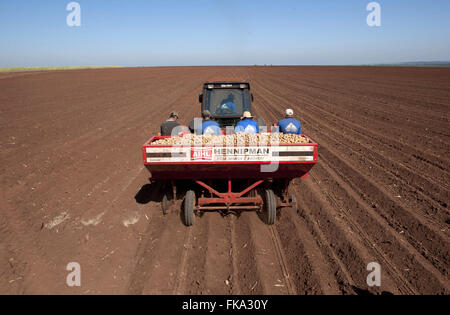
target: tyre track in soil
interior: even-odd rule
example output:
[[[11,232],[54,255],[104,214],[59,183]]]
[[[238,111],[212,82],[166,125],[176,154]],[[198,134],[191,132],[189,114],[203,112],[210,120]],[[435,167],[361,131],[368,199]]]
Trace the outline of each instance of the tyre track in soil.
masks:
[[[439,269],[446,273],[446,259],[447,255],[446,244],[448,243],[448,239],[446,235],[441,237],[444,239],[440,242],[429,238],[431,237],[429,231],[425,232],[420,233],[420,238],[417,240],[413,238],[409,238],[409,240],[417,249],[420,252],[428,259],[430,259]],[[411,224],[405,223],[399,223],[394,219],[390,219],[395,223],[398,232],[405,231],[408,236],[407,228]],[[429,255],[425,249],[425,248],[429,249],[441,243],[441,247],[437,246],[437,249],[434,251],[438,254],[433,255]],[[428,244],[423,247],[421,243],[424,237],[426,237]],[[415,227],[420,230],[422,227],[419,220],[419,226]],[[333,159],[339,159],[336,154],[333,157]],[[352,172],[349,168],[345,174]],[[438,229],[434,229],[436,232],[442,232]],[[324,144],[325,143],[321,139],[321,143]],[[322,156],[324,152],[322,148]],[[391,202],[395,202],[395,201],[391,199]],[[409,215],[405,217],[409,219]],[[360,191],[361,195],[364,192]],[[343,173],[340,175],[344,177]],[[375,186],[372,183],[371,186]],[[378,208],[384,208],[383,206]],[[392,218],[392,215],[388,216]]]
[[[322,140],[321,143],[323,143]],[[316,137],[317,139],[317,136]]]
[[[255,273],[257,277],[239,285],[246,292],[251,292],[251,294],[273,294],[277,295],[282,294],[296,294],[296,289],[290,277],[289,271],[287,269],[285,256],[273,228],[265,225],[256,213],[252,212],[243,212],[235,221],[236,229],[238,232],[237,236],[239,240],[237,254],[250,256],[256,269]],[[244,260],[238,272],[242,277],[246,273]]]
[[[366,203],[375,209],[379,209],[378,212],[387,222],[391,226],[399,233],[404,232],[409,242],[426,258],[435,264],[442,272],[446,272],[447,249],[448,235],[442,235],[442,231],[435,229],[431,225],[426,226],[424,222],[417,217],[417,220],[411,216],[409,211],[405,208],[401,206],[397,206],[396,200],[391,197],[380,199],[388,194],[381,189],[377,189],[376,184],[369,180],[365,186],[355,186],[350,179],[346,180],[350,183],[350,187],[365,199]],[[348,174],[359,177],[365,178],[358,173],[352,173],[348,164],[343,164],[345,171],[338,174],[343,178],[352,178]],[[383,200],[382,204],[369,199],[364,191],[365,188],[369,190],[374,190],[377,192],[372,195],[379,195],[379,200]]]
[[[328,225],[312,232],[313,235],[321,237],[322,247],[329,249],[327,254],[331,261],[335,262],[334,271],[336,275],[341,275],[338,277],[339,287],[342,293],[347,293],[354,294],[364,290],[359,288],[366,288],[365,280],[366,274],[364,270],[361,266],[366,266],[368,262],[372,261],[364,245],[353,238],[347,237],[348,226],[340,222],[332,223],[327,215],[326,220]],[[311,198],[313,206],[309,206],[313,209],[317,209],[317,201],[322,205],[318,209],[329,208],[317,192],[310,192],[305,195],[303,189],[297,196],[297,200],[307,199],[306,197]],[[319,222],[311,215],[307,216],[309,225]],[[271,113],[272,120],[276,118],[276,114]],[[324,233],[324,230],[332,230],[328,233]],[[339,249],[336,253],[334,248]]]
[[[395,273],[396,269],[386,257],[384,253],[376,250],[375,245],[359,225],[354,223],[351,218],[342,215],[343,207],[333,198],[328,194],[322,192],[318,185],[309,182],[304,184],[301,190],[303,194],[314,195],[313,205],[307,198],[306,203],[302,202],[301,216],[307,218],[307,224],[311,230],[321,236],[327,247],[325,251],[331,251],[331,255],[333,259],[338,261],[339,268],[338,272],[344,276],[339,280],[342,293],[360,293],[365,291],[365,273],[361,271],[361,266],[373,261],[379,262],[382,266],[383,276],[382,288],[384,292],[408,294],[415,294],[418,292],[405,279]],[[340,233],[347,235],[343,241],[342,236],[338,239]],[[335,213],[331,209],[337,209],[341,211]],[[381,293],[381,291],[374,290],[372,293]],[[314,231],[317,225],[318,230]]]
[[[162,218],[167,222],[160,222],[160,218],[150,225],[146,235],[150,235],[143,242],[143,248],[138,251],[139,263],[135,271],[129,286],[129,293],[138,294],[165,294],[169,293],[178,294],[239,294],[242,287],[247,294],[287,294],[283,288],[287,285],[282,280],[280,267],[275,249],[270,247],[270,235],[263,224],[262,233],[257,236],[263,236],[269,243],[262,242],[251,229],[255,219],[242,221],[233,217],[223,217],[217,213],[206,213],[201,218],[196,216],[195,225],[189,228],[180,227],[178,215],[172,214]],[[177,228],[177,238],[173,238],[173,229],[177,226],[185,231],[181,234]],[[159,268],[164,262],[164,272],[160,272]]]
[[[284,250],[286,257],[288,267],[287,267],[300,294],[339,294],[340,290],[339,285],[329,266],[326,262],[326,256],[323,255],[318,246],[316,241],[313,236],[308,230],[305,224],[291,208],[284,208],[279,216],[279,221],[275,227],[279,236],[281,246]]]
[[[344,139],[351,140],[351,138],[346,136],[348,131],[357,139],[363,139],[374,147],[379,147],[383,148],[383,152],[389,152],[392,154],[396,154],[396,161],[408,161],[409,157],[399,150],[393,151],[391,148],[392,144],[388,142],[382,142],[376,137],[367,137],[368,132],[364,129],[360,129],[360,125],[351,124],[354,128],[348,128],[348,120],[343,120],[339,117],[317,106],[316,104],[321,104],[320,100],[313,99],[306,93],[300,93],[296,92],[296,97],[305,100],[304,102],[321,113],[320,118],[313,123],[318,124],[323,120],[329,128],[334,127],[333,132],[335,134],[341,134]],[[413,167],[400,163],[400,165],[396,165],[397,168],[403,169],[415,175],[410,181],[426,181],[426,185],[437,186],[431,190],[439,192],[439,188],[444,188],[444,192],[448,191],[449,186],[444,176],[441,179],[427,175],[427,172],[417,173],[417,166]],[[420,165],[431,173],[435,173],[437,170],[429,167],[426,163],[420,163],[423,160],[419,160]],[[376,154],[376,151],[363,143],[361,140],[357,145],[362,146],[373,154]],[[440,204],[444,202],[438,198],[445,200],[448,199],[448,194],[434,199]],[[381,158],[393,161],[389,156],[385,156],[377,155]],[[341,124],[337,124],[336,119],[341,121]],[[317,116],[316,112],[311,112],[307,114],[314,114]],[[276,86],[276,83],[272,83],[272,86]],[[370,143],[375,140],[375,144]],[[327,117],[331,114],[331,118]],[[445,170],[446,174],[449,173]],[[267,87],[263,87],[267,90]]]
[[[248,213],[243,213],[238,219],[233,215],[223,217],[218,213],[206,213],[201,217],[197,217],[194,226],[190,228],[192,235],[192,242],[185,252],[186,257],[180,274],[184,275],[180,281],[181,285],[177,285],[176,294],[295,294],[288,282],[283,276],[282,263],[278,255],[276,246],[270,236],[269,232],[263,223],[259,222],[259,218]]]
[[[441,288],[443,282],[443,288],[448,287],[448,283],[445,277],[440,277],[438,272],[436,276],[436,272],[435,271],[435,275],[441,282]],[[323,141],[319,141],[320,144],[321,142],[321,147],[323,147],[326,143],[326,142],[324,143]],[[445,266],[446,265],[442,266],[444,269],[444,273],[445,271]],[[321,150],[321,153],[323,153],[323,150]],[[409,292],[412,292],[410,289]],[[444,248],[443,248],[444,250],[446,249]],[[440,287],[438,286],[437,286],[438,288]],[[445,256],[445,251],[444,254]],[[276,115],[272,115],[274,116]],[[274,118],[276,117],[272,117]],[[317,138],[316,140],[318,140]],[[434,269],[433,267],[432,269]],[[408,292],[407,290],[406,292]],[[269,109],[270,111],[270,108]]]
[[[388,227],[390,226],[350,188],[351,187],[332,170],[327,160],[323,164],[312,178],[314,183],[318,185],[319,181],[316,177],[323,178],[328,177],[327,184],[328,190],[321,190],[322,194],[328,201],[336,211],[335,215],[345,219],[351,228],[364,242],[366,247],[374,251],[385,270],[387,269],[390,276],[396,279],[396,283],[404,283],[403,287],[408,290],[403,293],[412,293],[416,294],[421,291],[425,293],[427,289],[432,288],[428,293],[437,292],[450,289],[447,277],[443,276],[434,266],[418,254],[414,247],[410,245],[397,233]],[[354,203],[347,205],[341,205],[342,195]],[[415,281],[420,277],[422,280],[427,278],[427,287],[422,287],[420,282]],[[389,257],[384,253],[389,252],[396,252],[395,256]],[[406,279],[413,279],[411,282],[419,291],[413,288]],[[403,267],[400,269],[395,267],[395,265]],[[371,220],[366,219],[369,215]],[[335,184],[331,184],[332,180]],[[391,259],[395,264],[391,263]]]
[[[137,264],[130,279],[128,294],[173,294],[176,287],[178,286],[179,278],[182,274],[179,268],[183,266],[183,248],[189,248],[189,229],[185,229],[179,222],[179,217],[175,215],[170,215],[164,216],[161,214],[151,220],[142,241],[139,246],[136,257]]]
[[[442,227],[439,229],[434,229],[435,232],[439,234],[443,232],[442,231],[440,231],[446,227],[443,223],[447,218],[446,214],[448,212],[443,209],[443,212],[441,216],[441,221],[439,222],[433,222],[438,224],[438,226]],[[319,125],[323,128],[320,129],[322,130],[328,127],[329,126],[319,123],[317,120],[313,120],[313,126]],[[327,136],[334,133],[333,132],[323,133],[324,132],[317,130],[319,129],[314,129],[318,131],[316,132],[321,132],[324,137],[326,135],[328,139],[330,139],[331,138]],[[436,204],[435,203],[435,207],[439,206],[442,208],[444,208],[443,206]],[[416,216],[416,219],[420,221],[421,219]],[[306,117],[310,118],[311,117],[307,115],[303,115]],[[334,138],[333,140],[329,140],[335,142],[336,141]],[[431,226],[429,227],[432,229],[435,227]],[[315,139],[319,139],[317,135]],[[413,217],[414,216],[416,214],[412,213]],[[361,170],[365,168],[360,168]],[[309,121],[307,120],[305,119],[305,121]],[[382,170],[381,168],[378,169]]]

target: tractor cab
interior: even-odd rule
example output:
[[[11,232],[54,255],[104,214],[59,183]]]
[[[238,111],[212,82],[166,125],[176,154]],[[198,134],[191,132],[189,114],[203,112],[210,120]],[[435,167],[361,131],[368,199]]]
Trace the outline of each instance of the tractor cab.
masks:
[[[251,103],[253,100],[253,96],[250,91],[250,85],[248,82],[240,81],[212,81],[204,84],[203,88],[203,92],[199,97],[199,102],[202,104],[201,109],[202,111],[206,110],[210,111],[213,120],[219,123],[222,128],[229,126],[235,126],[242,116],[245,111],[251,111]]]

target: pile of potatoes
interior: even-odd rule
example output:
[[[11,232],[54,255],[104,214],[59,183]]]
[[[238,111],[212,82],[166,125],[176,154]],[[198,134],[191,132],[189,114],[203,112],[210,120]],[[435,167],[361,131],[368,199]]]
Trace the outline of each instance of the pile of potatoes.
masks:
[[[183,146],[198,145],[225,146],[250,145],[281,144],[279,145],[288,144],[305,144],[310,142],[306,137],[299,135],[276,133],[262,133],[258,134],[236,133],[238,134],[214,136],[216,135],[198,135],[188,134],[181,137],[175,137],[164,139],[154,141],[151,145],[160,146],[168,146],[179,145]]]

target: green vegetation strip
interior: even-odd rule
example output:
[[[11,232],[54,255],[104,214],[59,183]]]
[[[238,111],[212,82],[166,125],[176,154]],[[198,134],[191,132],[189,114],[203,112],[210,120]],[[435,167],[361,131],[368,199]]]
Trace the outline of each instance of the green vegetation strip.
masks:
[[[18,72],[37,71],[45,71],[64,70],[69,70],[90,69],[94,69],[115,68],[123,68],[120,66],[54,66],[52,67],[16,67],[4,68],[0,68],[0,73]]]

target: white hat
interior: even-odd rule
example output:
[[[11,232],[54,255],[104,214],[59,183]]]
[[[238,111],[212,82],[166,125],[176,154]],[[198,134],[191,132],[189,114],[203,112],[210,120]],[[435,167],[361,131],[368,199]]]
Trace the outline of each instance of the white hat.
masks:
[[[246,111],[243,113],[243,115],[242,119],[249,118],[253,118],[252,114],[250,113],[252,112]]]
[[[294,115],[294,111],[291,109],[287,109],[285,113],[286,113],[287,116],[293,116]]]

